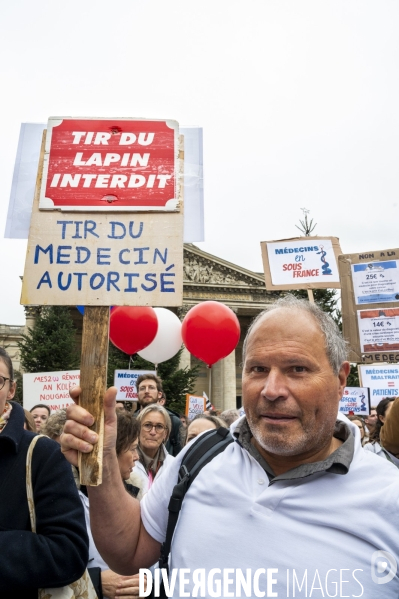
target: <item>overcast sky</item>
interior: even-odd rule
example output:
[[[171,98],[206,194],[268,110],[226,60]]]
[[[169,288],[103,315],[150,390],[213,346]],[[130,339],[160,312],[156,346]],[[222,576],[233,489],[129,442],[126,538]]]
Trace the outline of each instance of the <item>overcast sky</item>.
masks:
[[[204,134],[205,242],[197,245],[206,251],[254,271],[262,271],[260,241],[295,237],[304,206],[318,224],[316,234],[339,236],[343,253],[399,247],[399,3],[392,0],[204,0],[197,2],[186,0],[68,0],[15,0],[1,3],[0,18],[2,117],[0,152],[0,244],[3,291],[0,306],[0,323],[23,324],[25,319],[19,300],[27,242],[3,238],[14,164],[21,122],[46,122],[49,116],[112,116],[171,118],[186,126],[202,126]]]

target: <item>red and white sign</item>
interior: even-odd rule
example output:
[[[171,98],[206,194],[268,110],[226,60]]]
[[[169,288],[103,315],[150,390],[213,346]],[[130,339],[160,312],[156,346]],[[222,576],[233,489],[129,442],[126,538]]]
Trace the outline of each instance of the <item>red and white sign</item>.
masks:
[[[46,372],[36,373],[23,373],[23,407],[29,411],[35,405],[40,403],[49,407],[51,411],[66,408],[74,403],[70,396],[69,391],[70,387],[79,385],[80,379],[80,370],[71,370],[67,371]]]
[[[140,210],[179,211],[179,199],[177,162],[179,150],[178,143],[178,122],[170,120],[59,118],[52,117],[48,122],[39,209],[43,210],[116,211],[135,211]]]

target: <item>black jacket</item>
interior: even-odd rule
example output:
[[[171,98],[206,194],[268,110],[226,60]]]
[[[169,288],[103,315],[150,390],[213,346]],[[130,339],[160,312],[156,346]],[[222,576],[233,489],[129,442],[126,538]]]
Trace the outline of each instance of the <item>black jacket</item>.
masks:
[[[165,408],[170,416],[172,425],[172,429],[167,442],[165,444],[167,451],[174,457],[178,455],[182,448],[181,441],[181,433],[182,423],[177,413],[167,408]]]
[[[86,567],[88,558],[88,541],[83,510],[70,467],[56,442],[47,438],[39,439],[32,455],[32,482],[35,505],[37,534],[31,532],[26,492],[26,456],[29,445],[35,434],[24,430],[24,412],[20,405],[11,402],[13,406],[9,422],[0,434],[0,598],[5,599],[19,597],[37,599],[37,588],[60,587],[79,579]]]

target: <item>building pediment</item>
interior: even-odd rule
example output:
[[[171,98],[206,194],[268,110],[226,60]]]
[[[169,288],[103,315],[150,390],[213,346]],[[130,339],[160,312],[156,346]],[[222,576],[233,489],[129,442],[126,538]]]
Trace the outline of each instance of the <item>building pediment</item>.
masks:
[[[203,286],[240,287],[265,287],[264,276],[243,268],[201,250],[192,244],[184,244],[184,272],[183,274],[184,284]]]

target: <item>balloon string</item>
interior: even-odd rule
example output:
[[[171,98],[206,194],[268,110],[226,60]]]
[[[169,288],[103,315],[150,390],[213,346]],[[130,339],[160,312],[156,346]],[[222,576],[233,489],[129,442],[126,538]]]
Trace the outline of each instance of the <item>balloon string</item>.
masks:
[[[128,368],[130,371],[131,367],[132,355],[130,355],[129,358],[129,364]]]
[[[212,402],[212,369],[211,365],[208,366],[209,370],[209,399],[211,404],[213,405]]]

